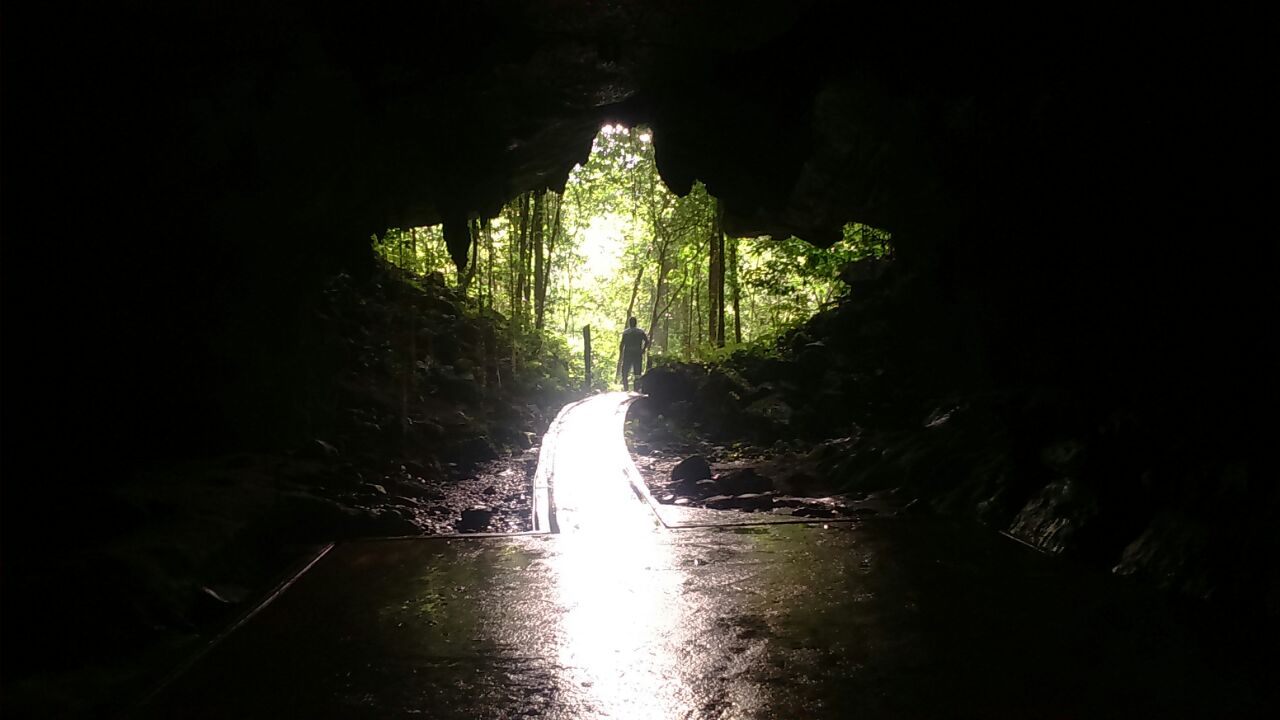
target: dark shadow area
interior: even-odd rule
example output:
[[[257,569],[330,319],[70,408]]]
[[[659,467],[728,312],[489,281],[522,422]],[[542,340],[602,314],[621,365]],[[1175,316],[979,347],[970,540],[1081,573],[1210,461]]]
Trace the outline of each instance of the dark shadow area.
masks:
[[[830,399],[839,413],[813,422],[861,423],[871,416],[898,441],[951,397],[974,409],[953,448],[1002,461],[997,526],[1008,526],[1044,486],[1082,474],[1103,507],[1118,508],[1082,547],[1099,561],[1149,532],[1237,580],[1214,586],[1269,619],[1280,605],[1272,529],[1280,515],[1280,493],[1268,447],[1275,364],[1269,352],[1272,234],[1260,221],[1273,193],[1263,171],[1275,53],[1258,17],[1074,10],[985,13],[955,9],[929,15],[831,2],[737,3],[461,1],[345,7],[276,1],[242,8],[149,2],[6,8],[1,40],[0,351],[0,555],[6,679],[49,665],[92,661],[55,629],[81,602],[67,588],[137,583],[98,565],[68,585],[59,563],[96,547],[102,538],[164,523],[164,509],[142,514],[113,491],[150,466],[242,452],[271,452],[312,442],[328,384],[343,366],[323,320],[326,283],[343,273],[359,286],[378,278],[367,238],[385,229],[443,223],[455,257],[465,257],[466,221],[491,216],[517,192],[563,185],[604,121],[652,125],[659,172],[678,194],[700,179],[724,205],[724,229],[734,235],[794,235],[826,247],[851,220],[894,233],[895,271],[852,301],[884,306],[832,312],[789,339],[799,364],[810,341],[848,340],[845,366],[796,369],[790,404],[818,409]],[[997,493],[986,476],[936,474],[925,481],[933,495],[967,508]],[[854,395],[859,373],[881,373],[873,395],[851,411],[810,382],[833,371]],[[34,594],[38,618],[16,614],[8,598],[29,570],[56,580]],[[1179,570],[1177,554],[1133,561],[1156,577]],[[105,637],[104,654],[138,639]],[[54,657],[13,653],[14,641]],[[953,459],[941,450],[930,467],[948,469]],[[103,622],[132,608],[100,607]]]

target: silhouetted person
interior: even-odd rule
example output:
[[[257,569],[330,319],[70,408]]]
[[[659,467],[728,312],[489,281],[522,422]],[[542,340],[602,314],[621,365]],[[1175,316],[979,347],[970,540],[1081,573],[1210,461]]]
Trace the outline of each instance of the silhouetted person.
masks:
[[[643,357],[650,344],[649,340],[645,332],[637,327],[637,319],[633,316],[628,319],[628,327],[623,331],[620,344],[621,366],[621,375],[624,391],[629,389],[628,377],[630,369],[634,368],[637,385],[643,370]]]

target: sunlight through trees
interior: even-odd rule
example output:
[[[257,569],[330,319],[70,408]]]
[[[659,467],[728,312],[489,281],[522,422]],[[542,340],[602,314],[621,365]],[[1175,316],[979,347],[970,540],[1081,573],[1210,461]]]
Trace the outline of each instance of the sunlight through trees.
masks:
[[[437,273],[457,280],[478,312],[495,312],[512,319],[512,332],[525,336],[525,346],[556,350],[580,377],[583,325],[593,327],[593,364],[600,369],[597,385],[613,386],[619,335],[632,315],[653,340],[652,361],[707,359],[744,345],[767,342],[837,299],[843,287],[837,274],[849,262],[892,253],[890,233],[854,223],[846,226],[843,240],[825,251],[796,238],[730,238],[722,234],[719,203],[700,182],[684,198],[674,195],[661,180],[655,162],[651,130],[606,124],[597,135],[588,163],[573,168],[563,194],[548,190],[522,194],[508,203],[497,217],[469,221],[472,244],[468,266],[458,277],[446,248],[441,226],[393,229],[373,238],[373,249],[387,261],[414,275]]]

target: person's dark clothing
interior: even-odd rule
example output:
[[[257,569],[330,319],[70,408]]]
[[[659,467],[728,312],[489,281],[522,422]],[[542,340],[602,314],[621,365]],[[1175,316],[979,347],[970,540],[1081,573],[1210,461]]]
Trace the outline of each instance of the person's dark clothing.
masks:
[[[629,373],[633,370],[638,383],[640,375],[643,373],[643,354],[630,355],[624,354],[622,360],[622,378],[624,390],[629,389],[629,385],[628,381]]]
[[[638,380],[643,371],[643,355],[649,344],[649,341],[645,332],[636,327],[629,327],[623,331],[620,345],[621,351],[621,377],[624,389],[629,389],[629,374],[633,369],[638,382]]]
[[[637,327],[629,327],[623,331],[621,341],[621,347],[623,356],[634,355],[641,356],[648,345],[648,339],[646,333]]]

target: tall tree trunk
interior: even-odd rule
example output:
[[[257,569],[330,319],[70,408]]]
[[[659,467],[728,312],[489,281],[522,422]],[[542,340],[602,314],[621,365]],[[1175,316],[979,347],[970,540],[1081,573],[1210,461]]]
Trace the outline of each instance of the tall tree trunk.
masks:
[[[694,292],[685,294],[684,309],[683,356],[686,361],[692,358],[693,336],[695,323],[700,324],[701,320],[694,315],[693,304],[693,298],[696,294],[697,290],[695,286]],[[688,271],[686,271],[686,284],[688,281]]]
[[[718,294],[717,290],[720,271],[720,260],[718,256],[718,251],[721,245],[718,239],[721,234],[719,227],[719,214],[717,210],[713,210],[708,252],[707,293],[707,316],[708,342],[714,344],[718,336],[718,330],[720,326],[720,311],[717,305]]]
[[[509,318],[513,323],[515,310],[514,301],[515,295],[513,291],[514,287],[514,243],[509,236],[506,245],[506,266],[504,269],[504,278],[506,289],[508,295],[505,309]]]
[[[494,268],[494,248],[491,219],[486,218],[484,221],[484,231],[486,248],[487,266],[487,285],[488,289],[486,309],[492,310],[494,306],[495,291]]]
[[[535,328],[542,329],[544,322],[546,280],[544,272],[544,229],[545,201],[546,191],[534,194],[532,227],[533,243],[533,256],[534,308]]]
[[[561,210],[563,202],[563,196],[554,195],[555,212],[546,237],[545,248],[544,275],[540,302],[545,314],[546,299],[550,288],[553,275],[553,253],[561,228]],[[550,202],[553,193],[548,190],[547,197]],[[539,327],[544,326],[540,320]]]
[[[417,227],[410,228],[410,247],[411,265],[410,272],[415,275],[421,274],[417,248]]]
[[[513,319],[517,324],[522,325],[528,301],[527,265],[528,257],[528,240],[530,212],[530,193],[525,193],[520,199],[520,228],[518,246],[519,250],[517,258]]]
[[[641,263],[638,270],[634,283],[624,322],[630,318],[633,314],[634,307],[638,292],[644,273],[645,265]]]
[[[740,290],[738,276],[738,252],[739,238],[731,238],[728,242],[728,274],[731,291],[734,326],[734,338],[735,344],[742,344],[740,301]]]
[[[590,325],[583,326],[584,348],[584,363],[585,377],[584,390],[590,390],[592,382],[592,353]]]
[[[673,268],[673,264],[669,258],[672,241],[668,236],[667,240],[658,239],[658,268],[659,272],[654,291],[648,330],[651,342],[657,327],[660,314],[659,309],[659,302],[665,296],[670,296],[670,284],[668,280],[670,272]],[[670,300],[665,306],[670,307]],[[667,312],[664,307],[662,313]]]
[[[565,281],[564,314],[564,329],[565,335],[568,335],[572,330],[572,301],[573,287],[572,283],[573,277],[573,271],[567,270],[565,274]]]
[[[717,347],[724,348],[725,341],[725,235],[717,222],[717,233],[714,241],[717,246],[716,251],[717,265],[715,295],[716,329],[715,340]]]
[[[701,276],[699,275],[695,282],[695,290],[693,294],[695,308],[693,317],[697,319],[695,326],[695,349],[700,350],[702,342],[702,336],[701,331],[703,327],[701,320],[703,307],[701,303],[702,295],[702,289]]]
[[[708,327],[708,341],[719,347],[724,347],[725,318],[724,295],[725,273],[725,241],[722,223],[722,208],[718,200],[713,203],[713,212],[709,254],[708,299],[709,318]]]

